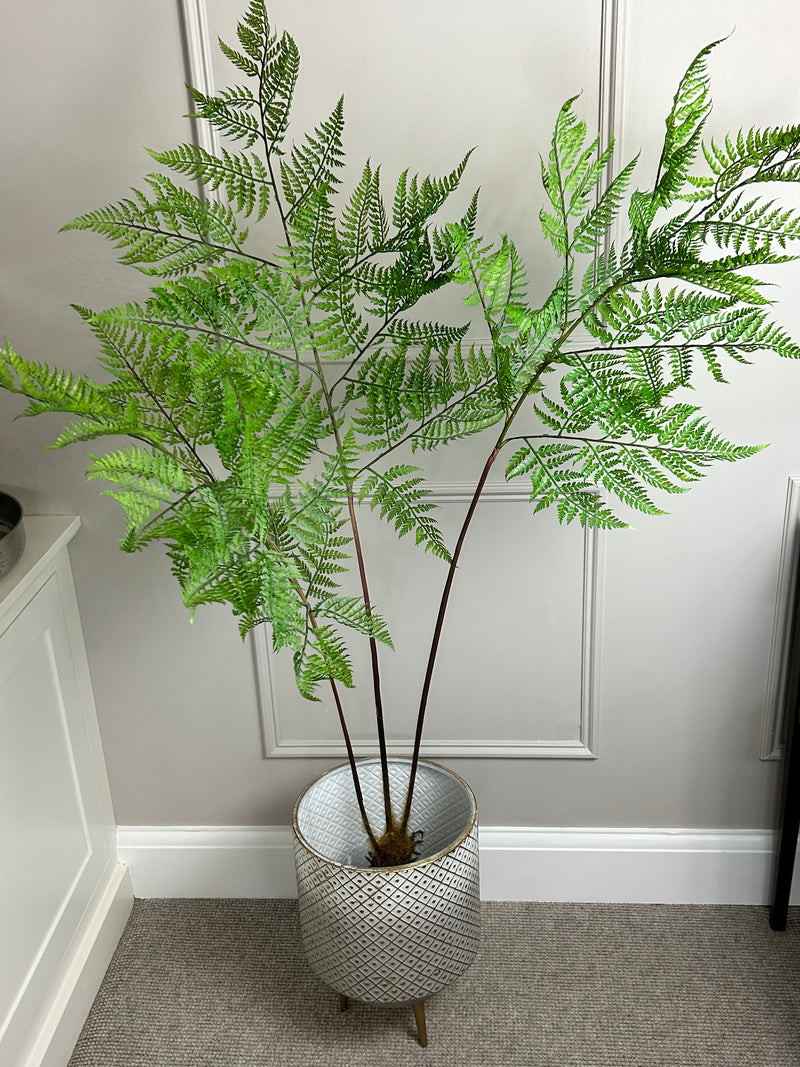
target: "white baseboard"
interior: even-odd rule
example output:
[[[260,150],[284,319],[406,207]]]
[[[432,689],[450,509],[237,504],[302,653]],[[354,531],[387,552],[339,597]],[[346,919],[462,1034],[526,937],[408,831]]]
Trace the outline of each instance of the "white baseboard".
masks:
[[[772,832],[757,830],[631,829],[491,829],[481,839],[481,896],[488,900],[525,900],[604,903],[701,904],[766,904],[770,899],[774,841]]]
[[[740,904],[763,905],[769,902],[775,835],[765,830],[626,829],[558,829],[486,827],[480,831],[481,895],[486,900],[634,903]],[[296,889],[289,827],[119,827],[118,854],[129,865],[136,897],[242,898],[295,897]]]
[[[133,882],[134,896],[141,898],[258,898],[265,897],[288,898],[297,896],[290,827],[217,827],[197,826],[193,827],[117,827],[118,857],[129,865]]]
[[[51,994],[43,1008],[33,1041],[21,1061],[23,1067],[65,1067],[70,1057],[128,918],[133,902],[133,890],[129,872],[124,863],[117,863],[109,867],[105,877],[98,886],[75,934],[53,984]]]

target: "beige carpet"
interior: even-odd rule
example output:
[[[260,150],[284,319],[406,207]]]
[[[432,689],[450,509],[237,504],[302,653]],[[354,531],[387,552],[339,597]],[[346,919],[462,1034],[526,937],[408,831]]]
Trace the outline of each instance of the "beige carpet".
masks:
[[[429,1048],[417,1045],[411,1009],[356,1004],[340,1015],[337,997],[310,974],[300,952],[296,904],[292,901],[188,901],[138,901],[70,1063],[70,1067],[369,1067],[713,1067],[798,1067],[800,1063],[800,913],[792,912],[786,933],[771,932],[765,908],[484,903],[483,936],[478,960],[461,980],[427,1001]]]

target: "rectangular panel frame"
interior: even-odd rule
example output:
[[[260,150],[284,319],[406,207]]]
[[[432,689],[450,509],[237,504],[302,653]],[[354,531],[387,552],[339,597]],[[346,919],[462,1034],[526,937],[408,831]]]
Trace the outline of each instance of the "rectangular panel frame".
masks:
[[[422,753],[426,757],[455,758],[548,758],[591,759],[597,758],[599,674],[604,534],[602,530],[586,528],[583,535],[579,727],[577,737],[543,741],[533,738],[522,738],[512,741],[493,738],[467,739],[450,738],[423,742]],[[306,758],[311,757],[344,757],[344,743],[311,738],[301,741],[284,739],[280,722],[280,707],[274,680],[273,657],[266,628],[261,625],[251,635],[258,684],[259,706],[264,757]],[[475,487],[467,483],[431,483],[430,501],[436,503],[468,503]],[[516,503],[530,500],[526,488],[499,483],[486,486],[481,500],[487,504]],[[412,751],[411,739],[400,742],[388,742],[389,755],[404,756]],[[375,744],[368,741],[353,741],[356,756],[374,755]]]

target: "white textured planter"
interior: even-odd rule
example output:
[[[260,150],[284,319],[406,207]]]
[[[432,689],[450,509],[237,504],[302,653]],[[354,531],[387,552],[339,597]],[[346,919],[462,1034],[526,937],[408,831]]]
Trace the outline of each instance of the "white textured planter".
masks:
[[[359,814],[349,765],[342,765],[314,780],[298,798],[293,815],[293,832],[303,946],[312,970],[342,996],[364,1001],[388,1003],[419,1002],[463,973],[474,959],[478,947],[480,918],[477,807],[473,794],[464,781],[448,769],[426,761],[420,761],[409,827],[425,831],[419,858],[407,865],[371,869],[367,859],[368,845]],[[382,829],[383,806],[379,760],[359,760],[359,776],[371,825]],[[398,808],[409,778],[410,760],[389,760],[392,796]]]

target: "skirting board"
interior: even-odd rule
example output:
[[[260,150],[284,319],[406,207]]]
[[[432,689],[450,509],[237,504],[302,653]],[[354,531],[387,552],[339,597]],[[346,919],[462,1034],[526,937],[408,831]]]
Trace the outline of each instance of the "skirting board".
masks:
[[[111,865],[96,891],[71,942],[70,947],[53,984],[50,995],[40,1014],[40,1021],[28,1047],[19,1062],[22,1067],[63,1067],[67,1064],[125,926],[133,904],[133,892],[129,871],[123,862]]]
[[[486,900],[624,903],[740,904],[761,905],[769,902],[774,848],[774,833],[761,830],[487,828],[480,830],[481,896]],[[282,827],[122,827],[118,829],[118,855],[130,866],[135,897],[235,898],[296,897],[290,828]],[[800,877],[795,883],[800,904]]]

